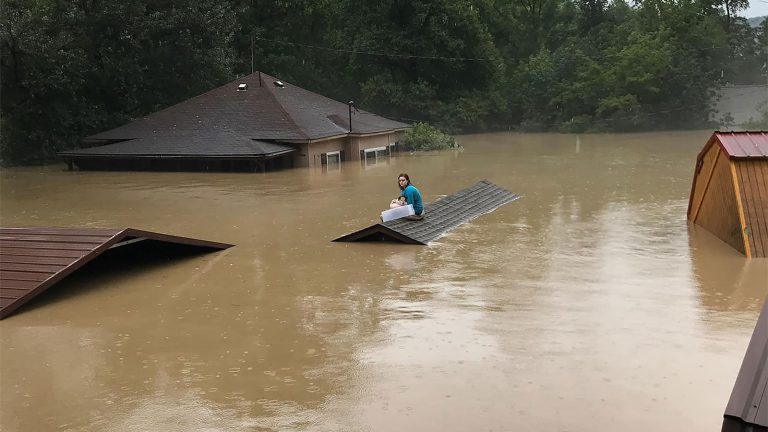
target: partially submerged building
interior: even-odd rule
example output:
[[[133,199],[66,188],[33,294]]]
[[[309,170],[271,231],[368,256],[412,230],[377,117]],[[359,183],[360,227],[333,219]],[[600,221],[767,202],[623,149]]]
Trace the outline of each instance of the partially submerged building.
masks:
[[[748,257],[768,257],[768,132],[758,131],[754,132],[715,132],[698,155],[688,209],[688,220],[704,228]]]
[[[721,432],[768,432],[768,301],[765,300],[751,339],[748,346],[725,411]]]
[[[82,169],[254,171],[288,167],[304,167],[389,154],[409,125],[355,108],[352,103],[342,103],[259,72],[257,72],[117,128],[90,136],[83,140],[88,147],[59,153],[70,166]]]
[[[18,227],[0,228],[0,250],[2,254],[2,270],[0,274],[0,320],[5,318],[22,306],[70,275],[101,257],[111,255],[120,263],[119,268],[127,268],[128,262],[153,255],[153,251],[159,251],[164,255],[178,255],[226,249],[234,245],[128,228],[111,229],[107,228]]]

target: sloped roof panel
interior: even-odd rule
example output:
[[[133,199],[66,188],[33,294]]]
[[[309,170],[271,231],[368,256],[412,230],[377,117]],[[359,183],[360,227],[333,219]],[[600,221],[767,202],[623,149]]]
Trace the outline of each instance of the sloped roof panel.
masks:
[[[59,152],[60,156],[125,156],[129,157],[150,156],[205,157],[266,157],[293,152],[296,148],[284,145],[249,139],[232,132],[223,131],[219,133],[211,133],[201,130],[199,134],[179,135],[171,134],[166,136],[154,135],[144,138],[138,138],[112,144],[63,152]]]
[[[742,132],[716,132],[715,134],[723,150],[732,158],[768,158],[768,133],[764,131],[746,131]]]
[[[308,139],[291,120],[266,87],[259,87],[258,77],[251,75],[243,78],[149,115],[117,128],[90,136],[85,140],[108,140],[142,138],[157,134],[165,135],[172,132],[188,135],[192,132],[204,130],[230,130],[238,133],[247,138],[260,139]],[[238,83],[248,84],[248,91],[237,91]]]
[[[274,84],[277,79],[266,74],[253,73],[205,93],[139,119],[126,125],[90,136],[85,140],[121,140],[143,138],[155,135],[166,135],[171,132],[186,135],[199,131],[229,130],[247,138],[259,140],[283,140],[290,141],[319,139],[348,133],[348,105],[287,83],[278,86]],[[407,124],[394,121],[357,109],[353,114],[353,130],[357,133],[373,133],[408,128]],[[238,91],[239,84],[246,84],[247,91]],[[334,121],[329,116],[337,116]]]
[[[348,132],[350,114],[348,105],[288,83],[283,83],[283,87],[273,86],[270,89],[280,104],[290,116],[297,126],[307,135],[314,138],[336,135]],[[374,133],[392,130],[398,130],[410,127],[406,124],[388,119],[357,108],[352,108],[352,133]],[[271,76],[267,78],[274,80]]]
[[[520,196],[497,186],[486,180],[484,180],[456,193],[442,198],[425,206],[425,217],[421,220],[410,220],[403,218],[377,224],[335,239],[334,241],[344,242],[365,241],[372,239],[386,239],[405,243],[426,245],[458,226],[479,216],[488,213],[505,204],[517,200]]]
[[[768,301],[764,301],[763,307],[747,349],[732,392],[725,411],[725,416],[737,418],[749,425],[755,425],[768,429]],[[742,430],[760,430],[746,427]]]
[[[0,228],[0,320],[6,317],[24,304],[110,248],[146,240],[174,243],[207,249],[226,249],[233,245],[162,234],[129,228],[118,229],[27,227]]]

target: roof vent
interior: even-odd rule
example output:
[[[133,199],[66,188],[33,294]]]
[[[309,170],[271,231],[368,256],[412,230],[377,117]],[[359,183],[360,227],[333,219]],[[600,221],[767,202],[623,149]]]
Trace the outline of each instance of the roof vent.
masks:
[[[242,83],[238,85],[237,91],[247,91],[247,84],[243,83]]]
[[[276,80],[275,82],[274,80],[274,85],[277,87],[283,88],[285,85],[282,81]]]

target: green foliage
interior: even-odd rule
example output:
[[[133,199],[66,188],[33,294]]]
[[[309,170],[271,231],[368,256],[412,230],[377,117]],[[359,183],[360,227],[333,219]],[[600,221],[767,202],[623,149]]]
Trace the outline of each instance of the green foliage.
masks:
[[[416,123],[413,128],[406,131],[400,143],[402,150],[409,151],[425,151],[447,149],[457,147],[454,138],[425,123]]]
[[[69,2],[50,0],[8,0],[4,4],[0,21],[0,40],[2,88],[2,140],[0,144],[0,163],[40,163],[51,159],[57,151],[76,147],[83,137],[120,124],[199,93],[229,78],[232,61],[230,42],[234,29],[231,22],[232,9],[213,0],[165,2],[120,1],[116,0]]]
[[[750,119],[750,121],[741,126],[746,130],[757,130],[768,131],[768,105],[763,107],[760,113],[760,117],[756,119]]]
[[[346,24],[340,28],[340,40],[349,42],[339,47],[362,52],[386,52],[393,56],[352,55],[336,67],[346,69],[349,82],[360,83],[359,88],[350,90],[360,94],[355,98],[368,109],[384,115],[407,120],[431,119],[440,126],[454,130],[464,130],[473,125],[483,125],[497,100],[488,96],[502,76],[503,61],[479,12],[472,2],[465,0],[415,0],[411,1],[349,0],[341,2],[338,12]]]
[[[528,0],[520,3],[503,0],[282,0],[118,1],[6,0],[0,10],[0,164],[38,163],[50,160],[57,151],[77,147],[82,137],[105,130],[200,93],[255,68],[341,101],[353,100],[363,108],[400,121],[428,122],[450,133],[491,130],[618,131],[709,127],[712,91],[724,84],[765,84],[768,21],[753,29],[737,14],[747,6],[746,0],[642,0],[629,3],[624,0]]]

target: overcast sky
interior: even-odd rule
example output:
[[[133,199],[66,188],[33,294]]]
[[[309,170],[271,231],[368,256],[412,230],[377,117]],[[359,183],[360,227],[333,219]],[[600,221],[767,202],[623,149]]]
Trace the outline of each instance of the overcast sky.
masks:
[[[768,15],[768,0],[749,0],[750,7],[745,11],[739,13],[748,18]]]

